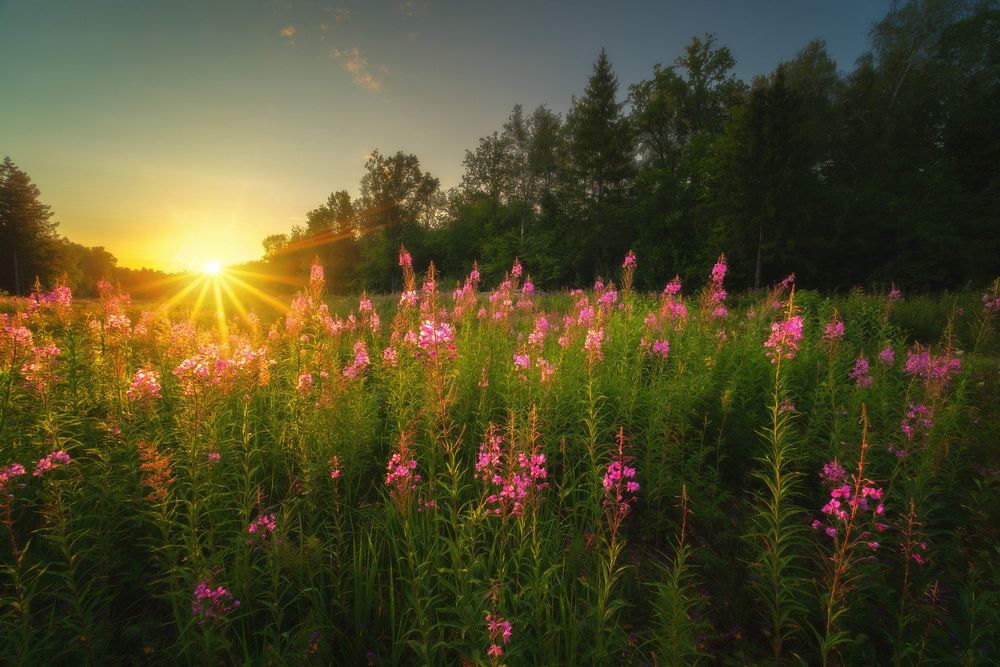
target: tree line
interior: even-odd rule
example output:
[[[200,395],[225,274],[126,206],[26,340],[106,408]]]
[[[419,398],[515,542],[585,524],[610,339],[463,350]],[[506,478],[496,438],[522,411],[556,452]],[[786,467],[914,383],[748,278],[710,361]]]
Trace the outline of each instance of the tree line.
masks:
[[[584,90],[563,115],[541,106],[530,112],[515,104],[505,124],[466,151],[461,184],[446,191],[412,154],[373,151],[366,162],[357,198],[342,188],[306,214],[306,224],[264,239],[264,257],[255,268],[281,276],[300,276],[317,255],[334,291],[396,289],[398,247],[405,244],[419,266],[433,261],[455,279],[477,260],[485,281],[497,280],[518,256],[541,288],[576,286],[617,273],[624,252],[634,248],[642,263],[636,287],[656,290],[677,273],[696,282],[722,250],[729,259],[732,287],[769,285],[794,269],[800,285],[829,291],[893,281],[913,289],[937,289],[984,283],[1000,272],[1000,119],[1000,9],[995,1],[913,0],[895,4],[871,30],[869,47],[849,73],[839,72],[821,40],[809,43],[795,57],[747,83],[736,77],[734,56],[711,35],[694,38],[671,64],[654,64],[650,77],[621,90],[608,55],[602,49]]]
[[[432,260],[457,276],[477,258],[485,279],[498,279],[516,256],[526,262],[537,285],[550,288],[581,284],[616,273],[625,251],[634,249],[643,262],[639,288],[656,289],[675,274],[701,276],[721,250],[729,257],[734,285],[750,288],[775,282],[794,269],[801,285],[828,290],[893,281],[914,288],[953,288],[998,274],[1000,191],[1000,39],[1000,15],[996,3],[925,0],[897,4],[871,29],[870,46],[850,73],[840,73],[822,41],[811,42],[789,61],[747,83],[736,78],[733,54],[710,35],[694,38],[670,65],[654,64],[650,78],[621,90],[606,52],[601,51],[585,89],[564,115],[542,106],[530,112],[515,104],[506,123],[466,152],[461,184],[445,192],[414,155],[373,153],[366,164],[357,200],[341,189],[307,214],[306,224],[265,240],[265,262],[276,272],[300,272],[316,253],[339,288],[393,289],[395,252],[403,243],[423,265]]]

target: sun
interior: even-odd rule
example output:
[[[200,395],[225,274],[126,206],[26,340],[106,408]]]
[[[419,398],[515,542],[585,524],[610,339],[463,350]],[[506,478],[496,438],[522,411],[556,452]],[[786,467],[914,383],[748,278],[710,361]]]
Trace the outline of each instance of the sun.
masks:
[[[220,261],[216,260],[206,261],[203,267],[202,273],[209,276],[219,276],[222,272],[222,265]]]

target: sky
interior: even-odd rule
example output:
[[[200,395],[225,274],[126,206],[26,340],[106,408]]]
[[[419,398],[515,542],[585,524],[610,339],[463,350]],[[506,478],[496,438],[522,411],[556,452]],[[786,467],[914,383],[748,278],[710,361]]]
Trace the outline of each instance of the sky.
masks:
[[[41,190],[42,200],[51,206],[61,234],[87,246],[102,245],[118,257],[120,266],[195,271],[211,260],[232,263],[260,257],[265,235],[287,232],[337,189],[356,193],[370,151],[413,153],[445,189],[460,183],[464,155],[480,138],[500,129],[515,103],[529,111],[542,104],[563,115],[584,89],[601,48],[606,48],[624,97],[630,84],[650,77],[655,63],[672,64],[692,37],[710,33],[736,57],[736,75],[745,80],[771,71],[814,39],[823,39],[842,73],[850,71],[868,44],[868,30],[889,8],[889,0],[663,0],[656,2],[394,0],[361,2],[306,0],[173,1],[95,0],[0,0],[0,157],[8,154]]]

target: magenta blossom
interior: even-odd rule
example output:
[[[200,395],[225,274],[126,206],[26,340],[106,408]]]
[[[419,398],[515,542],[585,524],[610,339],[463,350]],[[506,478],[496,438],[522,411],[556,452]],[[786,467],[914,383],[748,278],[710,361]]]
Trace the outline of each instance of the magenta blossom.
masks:
[[[58,450],[52,452],[47,456],[39,460],[32,475],[39,478],[50,470],[53,470],[63,465],[67,465],[72,462],[70,456],[63,450]]]
[[[803,321],[801,316],[795,316],[785,320],[772,323],[771,328],[771,334],[763,346],[768,349],[766,354],[773,365],[784,359],[793,359],[799,348],[799,342],[803,336],[802,327]]]

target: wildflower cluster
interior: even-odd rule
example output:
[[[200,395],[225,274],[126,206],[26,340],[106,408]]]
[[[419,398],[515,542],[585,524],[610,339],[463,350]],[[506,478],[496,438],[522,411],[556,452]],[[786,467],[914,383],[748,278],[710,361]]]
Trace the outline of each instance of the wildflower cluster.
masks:
[[[35,288],[27,299],[26,308],[27,316],[31,318],[46,313],[54,313],[61,322],[68,322],[71,314],[73,295],[71,289],[65,285],[58,285],[48,293],[42,293],[40,285],[36,280]]]
[[[928,383],[943,387],[954,377],[961,373],[961,360],[952,354],[932,355],[929,349],[918,346],[915,350],[908,351],[904,368],[904,372],[912,376],[925,379]]]
[[[884,515],[885,509],[883,502],[884,492],[882,488],[874,486],[870,480],[861,477],[861,472],[850,477],[838,462],[833,461],[824,465],[820,476],[829,489],[829,500],[820,511],[826,516],[826,524],[818,519],[812,522],[813,529],[823,529],[830,538],[836,538],[840,528],[852,529],[855,525],[859,513],[869,513],[873,519]],[[872,552],[879,548],[879,543],[872,539],[870,531],[866,531],[860,535]],[[877,521],[876,526],[879,531],[886,530],[886,525]]]
[[[803,321],[801,316],[792,316],[787,319],[772,323],[770,335],[764,344],[767,349],[766,353],[772,364],[776,364],[781,360],[789,360],[794,358],[799,349],[799,343],[803,334],[802,327]]]
[[[21,370],[26,385],[41,394],[47,393],[50,388],[61,380],[56,372],[57,358],[62,352],[53,342],[43,346],[33,347],[31,359],[22,365]]]
[[[620,429],[616,439],[617,447],[612,460],[607,467],[602,482],[604,493],[603,504],[612,529],[612,534],[616,533],[622,522],[629,512],[631,504],[636,501],[635,495],[640,489],[639,483],[635,481],[636,469],[628,465],[632,461],[624,454],[624,429]]]
[[[487,655],[494,659],[501,658],[504,652],[504,647],[509,641],[512,635],[512,626],[507,620],[500,616],[495,616],[488,613],[486,616],[486,622],[487,630],[490,636],[490,645],[487,651]]]
[[[200,626],[209,621],[219,621],[229,613],[238,608],[240,604],[226,588],[219,586],[213,589],[210,580],[204,579],[198,583],[194,591],[194,600],[192,604],[192,614],[198,619]]]
[[[407,506],[410,497],[416,490],[421,479],[420,475],[416,473],[417,462],[409,453],[406,437],[402,435],[399,450],[393,453],[387,464],[387,470],[384,484],[389,490],[390,495],[401,511]]]
[[[128,398],[134,401],[141,401],[149,399],[157,399],[161,398],[161,394],[160,375],[158,371],[151,369],[140,369],[135,372],[130,385],[126,392]]]
[[[725,317],[728,313],[725,303],[727,293],[724,287],[724,281],[727,271],[726,257],[722,253],[711,271],[709,284],[706,288],[704,300],[704,308],[712,317],[717,318]]]
[[[498,516],[523,516],[527,507],[536,499],[538,491],[547,487],[547,472],[545,466],[546,461],[544,453],[517,451],[513,440],[506,451],[503,450],[503,437],[496,433],[496,429],[491,425],[481,445],[475,468],[476,477],[486,482],[493,491],[485,500],[492,507],[489,511]]]
[[[909,443],[926,444],[926,441],[934,425],[933,416],[933,412],[929,406],[922,404],[916,404],[910,403],[908,407],[907,411],[904,417],[901,421],[900,428]]]
[[[347,378],[352,379],[362,374],[369,364],[369,357],[367,348],[363,340],[357,340],[353,349],[354,357],[353,362],[348,366],[343,369],[343,375]]]
[[[248,535],[248,543],[257,548],[264,548],[269,541],[276,528],[276,518],[274,513],[270,513],[259,516],[254,522],[253,521],[247,529]]]
[[[63,450],[58,450],[52,452],[45,457],[39,460],[32,474],[36,477],[42,477],[45,473],[57,468],[71,463],[71,459],[67,452]]]
[[[856,361],[849,375],[857,387],[863,388],[867,388],[871,387],[873,380],[870,374],[870,368],[869,363],[866,357],[860,356]]]
[[[455,358],[457,354],[454,342],[454,329],[447,322],[440,322],[436,323],[430,320],[426,320],[421,323],[417,340],[418,354],[426,360],[442,359],[446,360]]]
[[[0,493],[9,494],[8,487],[12,479],[23,475],[27,472],[22,464],[14,463],[0,469]]]
[[[823,339],[830,343],[843,339],[845,332],[845,327],[844,323],[840,318],[839,314],[835,311],[831,320],[824,325],[824,330]]]

